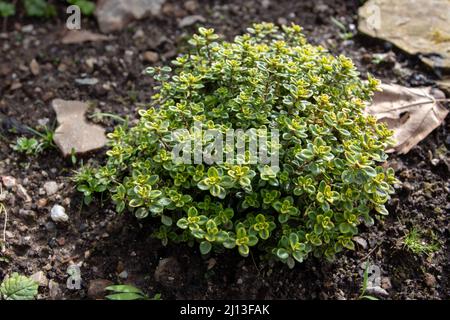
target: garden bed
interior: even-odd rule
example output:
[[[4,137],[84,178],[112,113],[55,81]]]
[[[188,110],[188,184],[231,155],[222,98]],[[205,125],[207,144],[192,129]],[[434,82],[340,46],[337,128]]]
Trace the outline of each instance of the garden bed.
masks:
[[[163,245],[149,236],[155,228],[150,220],[141,223],[129,214],[117,215],[109,202],[97,199],[88,206],[82,204],[82,199],[70,178],[81,162],[103,163],[105,150],[72,159],[64,159],[56,148],[35,156],[25,156],[12,151],[10,145],[17,137],[6,133],[0,140],[0,176],[13,176],[32,199],[28,204],[17,192],[8,191],[5,202],[9,215],[6,250],[0,257],[0,279],[13,272],[29,275],[42,271],[51,283],[40,287],[40,298],[86,299],[95,297],[88,289],[93,280],[108,280],[112,283],[130,283],[151,294],[161,293],[163,299],[357,299],[362,285],[363,263],[367,261],[381,269],[381,286],[388,292],[387,299],[446,299],[450,298],[449,277],[449,168],[444,161],[433,161],[442,149],[450,147],[449,125],[445,122],[406,155],[391,155],[388,162],[401,182],[388,205],[389,216],[375,221],[375,226],[369,229],[362,228],[356,249],[339,255],[333,263],[311,258],[292,270],[280,263],[271,264],[253,255],[245,259],[234,252],[202,256],[197,250],[184,245]],[[356,25],[358,1],[206,1],[200,1],[194,12],[189,12],[175,1],[169,1],[159,16],[134,22],[107,41],[67,45],[60,42],[65,22],[63,18],[45,21],[24,18],[19,15],[8,21],[8,30],[0,39],[0,112],[28,126],[35,127],[47,118],[50,124],[56,122],[51,104],[53,98],[90,101],[89,115],[98,112],[115,114],[135,120],[139,108],[145,107],[152,93],[153,80],[141,72],[154,63],[144,60],[144,53],[150,50],[159,54],[156,64],[167,64],[186,44],[186,37],[195,31],[195,26],[179,28],[178,19],[188,15],[201,15],[205,20],[203,25],[214,28],[228,39],[244,32],[253,22],[266,21],[282,24],[294,22],[302,26],[310,43],[322,45],[335,54],[342,53],[351,57],[363,75],[368,71],[384,82],[412,86],[436,85],[437,75],[422,65],[416,58],[407,56],[390,45],[361,36],[345,37],[330,17],[337,19],[347,26]],[[404,238],[415,227],[425,242],[435,244],[437,249],[430,254],[414,253],[404,245]],[[66,288],[67,268],[72,264],[81,264],[82,289],[72,290]],[[70,218],[68,224],[56,224],[51,221],[49,211],[54,204],[63,204]],[[83,29],[99,32],[94,19],[83,18]],[[57,191],[50,196],[43,186],[48,180],[58,183]],[[111,131],[115,123],[112,119],[105,117],[96,121]],[[95,78],[99,83],[91,85],[80,85],[75,79]],[[39,71],[33,73],[28,66],[34,58],[39,63]],[[388,53],[381,63],[373,58],[382,53]]]

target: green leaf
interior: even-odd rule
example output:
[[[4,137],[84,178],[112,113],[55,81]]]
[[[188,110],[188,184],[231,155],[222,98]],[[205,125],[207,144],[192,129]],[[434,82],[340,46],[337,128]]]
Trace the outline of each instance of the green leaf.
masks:
[[[311,150],[307,149],[303,149],[300,153],[300,155],[303,159],[308,160],[310,160],[314,158],[314,154]]]
[[[349,224],[345,222],[339,224],[339,228],[340,232],[345,234],[346,233],[350,233],[352,229],[350,224]]]
[[[0,16],[4,18],[11,16],[13,16],[15,13],[16,12],[14,4],[5,2],[4,1],[0,1]]]
[[[177,221],[177,226],[182,229],[187,229],[189,224],[186,218],[182,218]]]
[[[211,251],[212,247],[211,243],[207,241],[202,241],[200,244],[200,250],[201,254],[205,255],[209,253]]]
[[[134,286],[130,285],[113,285],[105,288],[105,290],[114,292],[119,293],[136,293],[141,295],[145,295],[143,291],[140,289]]]
[[[283,248],[279,248],[277,251],[277,255],[280,259],[284,260],[288,258],[289,256],[289,254],[287,250]]]
[[[168,217],[170,216],[162,215],[161,217],[161,221],[164,225],[169,226],[173,225],[172,224],[172,218]]]
[[[4,300],[34,300],[38,292],[38,284],[33,280],[25,276],[20,275],[17,273],[13,273],[8,279],[4,280],[0,287],[0,293]]]
[[[141,219],[143,219],[147,217],[149,213],[149,210],[145,208],[138,208],[135,212],[135,214],[136,218]]]
[[[111,300],[144,300],[147,298],[137,293],[118,293],[116,294],[108,295],[107,294],[106,299]]]
[[[47,3],[46,0],[24,0],[24,4],[25,10],[27,15],[31,17],[48,17],[55,16],[56,14],[56,10],[54,6]]]

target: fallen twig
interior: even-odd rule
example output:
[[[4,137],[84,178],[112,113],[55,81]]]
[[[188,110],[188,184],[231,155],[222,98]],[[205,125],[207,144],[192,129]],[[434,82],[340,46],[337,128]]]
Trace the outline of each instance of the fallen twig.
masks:
[[[3,240],[1,248],[1,252],[4,253],[6,250],[6,230],[8,218],[8,214],[7,210],[5,206],[1,201],[0,204],[0,213],[4,213],[5,219],[4,217],[3,235]],[[0,197],[3,193],[3,191],[1,183],[0,186]]]

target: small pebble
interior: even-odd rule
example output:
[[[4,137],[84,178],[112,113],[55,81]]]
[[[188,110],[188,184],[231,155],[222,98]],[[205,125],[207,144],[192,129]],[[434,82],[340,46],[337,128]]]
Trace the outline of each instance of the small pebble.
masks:
[[[54,205],[52,209],[51,210],[51,217],[53,221],[58,222],[67,222],[69,219],[68,215],[65,212],[65,208],[59,205]]]

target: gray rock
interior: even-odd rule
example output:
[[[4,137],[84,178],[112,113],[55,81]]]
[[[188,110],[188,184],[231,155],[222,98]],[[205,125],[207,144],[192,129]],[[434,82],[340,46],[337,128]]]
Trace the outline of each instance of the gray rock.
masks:
[[[180,28],[184,28],[185,27],[190,26],[198,22],[205,22],[206,20],[203,16],[199,15],[191,15],[183,18],[179,21],[178,25]]]
[[[365,250],[367,249],[368,245],[367,241],[363,238],[358,236],[354,236],[356,237],[353,237],[353,241],[354,241],[359,245]]]
[[[390,290],[392,287],[391,281],[389,277],[383,277],[381,280],[381,287],[386,290]]]
[[[35,281],[35,282],[39,284],[39,286],[43,287],[47,287],[49,283],[49,282],[44,272],[42,271],[38,271],[40,272],[37,272],[32,275],[31,274],[31,279]]]
[[[165,1],[166,0],[98,0],[97,7],[95,14],[100,28],[102,32],[107,33],[118,30],[120,30],[126,26],[130,21],[141,19],[150,15],[158,16]]]
[[[72,150],[76,153],[83,153],[103,147],[107,143],[107,139],[105,135],[105,131],[101,126],[88,123],[85,119],[84,114],[88,108],[88,104],[78,101],[67,101],[59,99],[55,99],[52,104],[57,116],[57,119],[60,125],[55,132],[54,142],[62,152],[64,156],[68,156],[72,154]]]
[[[387,297],[389,294],[386,290],[378,286],[374,286],[376,287],[369,287],[366,289],[366,293],[372,295],[384,297]]]
[[[27,209],[23,209],[23,208],[18,211],[19,215],[27,219],[34,219],[36,218],[36,214],[33,210]]]
[[[51,219],[55,222],[66,222],[69,220],[69,216],[65,213],[65,208],[59,205],[54,205],[52,209],[51,210]]]
[[[96,84],[100,81],[98,79],[94,78],[78,78],[80,79],[75,79],[75,82],[78,84],[82,85],[91,86]]]
[[[122,279],[127,279],[128,277],[128,273],[127,271],[123,271],[117,276]]]
[[[60,288],[59,284],[53,280],[50,280],[48,285],[49,289],[49,295],[51,300],[56,300],[60,299],[62,295],[62,291]]]
[[[2,176],[2,180],[3,184],[7,189],[11,189],[17,185],[17,181],[14,177],[10,176]]]
[[[43,187],[47,195],[50,196],[56,193],[57,193],[58,189],[59,189],[58,184],[54,181],[49,181],[45,183]]]

